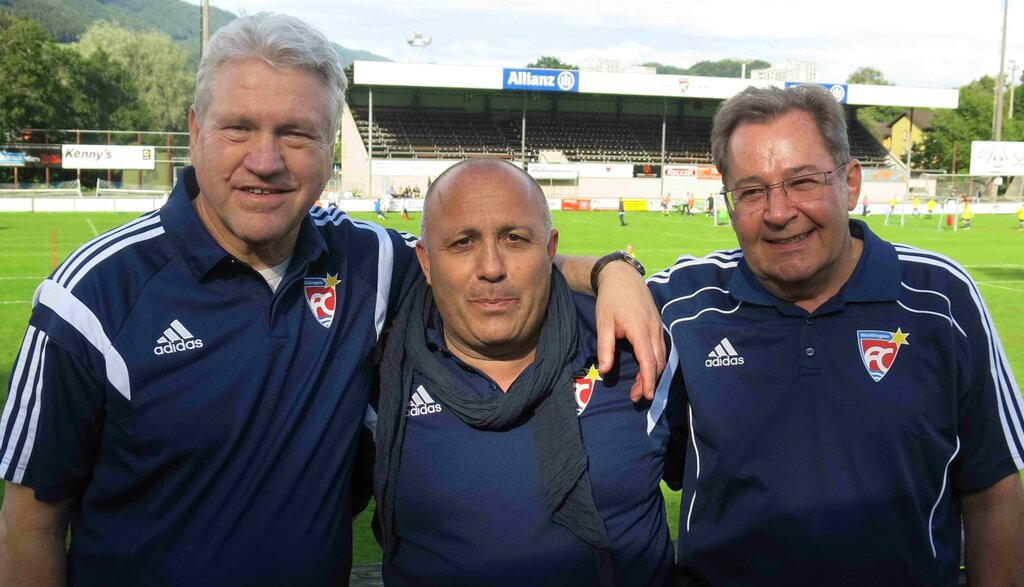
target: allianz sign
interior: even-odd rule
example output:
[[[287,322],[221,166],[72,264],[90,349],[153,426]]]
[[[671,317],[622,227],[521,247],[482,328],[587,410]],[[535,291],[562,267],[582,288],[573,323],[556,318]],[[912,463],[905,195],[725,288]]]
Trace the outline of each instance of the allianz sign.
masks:
[[[561,71],[542,69],[520,69],[504,68],[503,73],[503,89],[557,92],[578,92],[579,80],[577,71]]]

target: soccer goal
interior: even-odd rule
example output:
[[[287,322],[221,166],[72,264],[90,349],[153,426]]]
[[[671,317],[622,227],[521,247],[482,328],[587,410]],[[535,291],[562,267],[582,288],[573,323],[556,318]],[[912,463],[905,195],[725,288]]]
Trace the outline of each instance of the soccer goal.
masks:
[[[97,179],[96,186],[96,197],[135,197],[158,198],[167,196],[168,192],[166,189],[161,189],[129,188],[118,182],[109,182],[103,179]]]
[[[728,226],[730,223],[724,195],[720,194],[716,194],[714,197],[713,220],[713,226]]]
[[[11,184],[0,184],[0,197],[11,198],[37,198],[60,197],[82,197],[80,182],[77,180],[69,180],[71,181],[55,182],[49,186],[35,185],[28,187],[16,187]]]
[[[944,202],[948,200],[966,201],[972,204],[992,204],[996,206],[1003,204],[1015,205],[1020,203],[1024,197],[1024,178],[1018,177],[1010,177],[1004,189],[1004,178],[997,176],[985,176],[961,174],[921,174],[921,180],[925,183],[929,197],[934,197],[937,202]]]

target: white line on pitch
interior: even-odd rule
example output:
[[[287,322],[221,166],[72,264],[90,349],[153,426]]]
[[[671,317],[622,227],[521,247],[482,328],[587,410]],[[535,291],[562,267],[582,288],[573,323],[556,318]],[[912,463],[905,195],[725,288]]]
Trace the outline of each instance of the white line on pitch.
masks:
[[[982,282],[975,282],[973,283],[985,285],[994,284],[1024,284],[1024,280],[998,280],[992,281],[986,280]]]
[[[24,304],[26,305],[31,304],[31,300],[13,300],[9,301],[0,301],[0,305],[20,304]]]
[[[0,281],[40,281],[46,277],[44,276],[0,276]]]
[[[1000,289],[1017,292],[1024,293],[1024,289],[1007,287],[994,284],[995,283],[987,282],[988,283],[979,282],[979,285],[983,285]]]
[[[981,269],[990,268],[1002,268],[1015,269],[1024,268],[1024,265],[1018,264],[976,264],[972,265],[963,265],[963,267],[968,268],[977,268]]]
[[[91,219],[87,217],[86,220],[89,226],[92,231],[94,236],[98,236],[99,233]]]

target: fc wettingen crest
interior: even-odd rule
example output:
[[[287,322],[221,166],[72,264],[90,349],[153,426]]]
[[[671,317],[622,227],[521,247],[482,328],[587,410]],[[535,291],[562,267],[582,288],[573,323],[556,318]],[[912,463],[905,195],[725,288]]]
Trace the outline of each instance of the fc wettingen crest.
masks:
[[[341,281],[335,276],[329,274],[325,277],[305,277],[304,282],[304,291],[307,302],[312,312],[321,325],[328,329],[331,325],[334,316],[337,297],[336,292],[336,285]]]
[[[597,381],[603,381],[596,366],[596,358],[588,368],[574,378],[574,394],[577,406],[577,416],[581,415],[591,399]]]
[[[910,344],[906,341],[910,333],[903,333],[899,327],[896,332],[876,330],[857,330],[858,345],[863,363],[868,373],[875,382],[880,381],[887,373],[894,363],[901,346]]]

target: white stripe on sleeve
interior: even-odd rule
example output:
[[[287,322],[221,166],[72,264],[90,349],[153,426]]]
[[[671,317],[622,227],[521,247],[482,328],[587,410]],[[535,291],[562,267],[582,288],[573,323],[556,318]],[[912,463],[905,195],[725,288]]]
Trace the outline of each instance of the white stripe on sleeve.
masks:
[[[78,331],[104,357],[107,379],[118,392],[127,399],[131,401],[131,392],[129,375],[126,363],[109,339],[96,315],[83,303],[72,295],[69,291],[54,281],[48,279],[43,281],[36,293],[38,302],[48,307]]]

